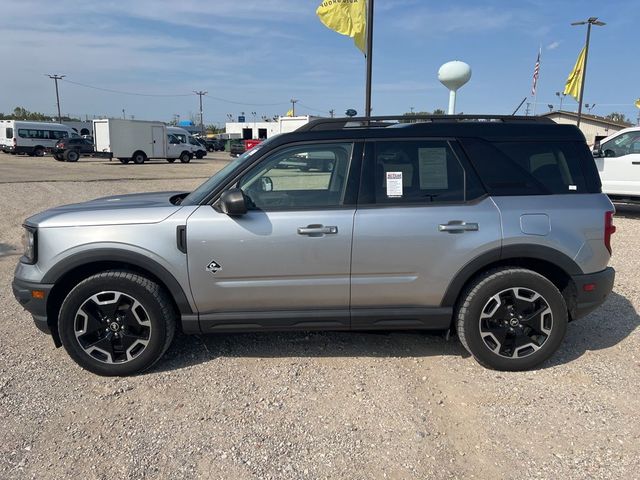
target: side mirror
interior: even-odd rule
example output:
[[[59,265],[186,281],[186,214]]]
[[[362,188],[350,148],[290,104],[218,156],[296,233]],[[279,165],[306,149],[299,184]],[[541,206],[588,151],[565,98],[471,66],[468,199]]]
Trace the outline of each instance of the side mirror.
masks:
[[[233,188],[222,193],[219,202],[220,207],[222,212],[230,216],[239,216],[247,213],[247,207],[244,194],[241,189]]]
[[[273,183],[271,178],[267,176],[263,177],[261,177],[260,182],[260,190],[263,192],[269,192],[273,191]]]
[[[595,148],[592,150],[592,154],[594,158],[600,158],[604,156],[602,150],[599,148]]]

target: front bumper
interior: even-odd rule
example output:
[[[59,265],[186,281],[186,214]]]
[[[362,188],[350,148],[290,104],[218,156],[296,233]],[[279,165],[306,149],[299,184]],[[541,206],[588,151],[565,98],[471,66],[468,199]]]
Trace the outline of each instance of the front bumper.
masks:
[[[576,287],[576,303],[571,312],[572,319],[577,319],[583,317],[597,308],[605,301],[607,296],[611,293],[613,287],[615,276],[615,271],[611,266],[602,271],[590,274],[577,275],[571,276]]]
[[[51,284],[44,284],[24,281],[15,277],[12,283],[13,294],[20,304],[32,315],[37,328],[46,333],[51,334],[47,319],[47,311],[46,307],[48,298],[53,285]],[[34,291],[43,292],[42,298],[36,298],[33,294]]]

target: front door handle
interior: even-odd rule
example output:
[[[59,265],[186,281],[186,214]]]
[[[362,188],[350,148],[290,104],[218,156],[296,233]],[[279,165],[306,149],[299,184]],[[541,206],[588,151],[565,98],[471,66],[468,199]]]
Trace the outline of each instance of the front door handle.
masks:
[[[478,231],[479,227],[478,223],[469,223],[462,221],[450,221],[446,224],[441,224],[437,227],[439,232],[455,233],[462,233],[468,231]]]
[[[338,226],[325,226],[318,224],[313,224],[306,227],[298,227],[297,232],[300,235],[320,236],[326,234],[338,234]]]

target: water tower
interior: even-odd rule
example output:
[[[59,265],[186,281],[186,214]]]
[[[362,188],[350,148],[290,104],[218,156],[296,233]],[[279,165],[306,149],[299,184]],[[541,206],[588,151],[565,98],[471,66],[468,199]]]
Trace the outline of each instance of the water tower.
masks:
[[[451,115],[455,113],[456,94],[457,90],[468,82],[471,77],[471,67],[466,63],[459,61],[452,61],[446,63],[441,66],[438,72],[438,80],[450,91],[448,113]]]

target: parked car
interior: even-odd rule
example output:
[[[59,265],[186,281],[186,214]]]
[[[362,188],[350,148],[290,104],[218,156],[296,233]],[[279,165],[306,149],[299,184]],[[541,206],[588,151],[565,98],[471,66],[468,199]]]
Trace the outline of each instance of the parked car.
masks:
[[[206,147],[209,152],[220,151],[225,151],[225,143],[223,140],[215,139],[201,138],[200,140],[204,143]]]
[[[60,161],[77,162],[81,156],[90,155],[95,153],[94,144],[89,140],[82,138],[67,138],[65,139],[59,140],[51,150],[51,152],[56,160]]]
[[[241,140],[232,140],[230,143],[230,156],[235,157],[237,157],[243,154],[246,150],[244,142]]]
[[[615,200],[628,200],[636,202],[640,201],[640,127],[630,127],[622,130],[602,140],[594,150],[595,161],[602,183],[603,191]]]
[[[425,121],[399,125],[402,116],[316,120],[292,133],[270,138],[237,158],[192,192],[162,192],[115,196],[51,209],[24,221],[24,252],[14,273],[13,292],[41,330],[51,333],[56,346],[63,346],[76,363],[99,375],[127,375],[143,371],[160,359],[171,343],[179,323],[183,333],[202,333],[290,330],[442,330],[456,333],[465,348],[484,366],[501,370],[526,370],[541,364],[560,347],[569,323],[596,309],[612,290],[615,273],[609,266],[614,207],[602,191],[596,166],[580,130],[539,117],[419,117]],[[316,157],[335,161],[329,174],[281,167],[299,159]]]

